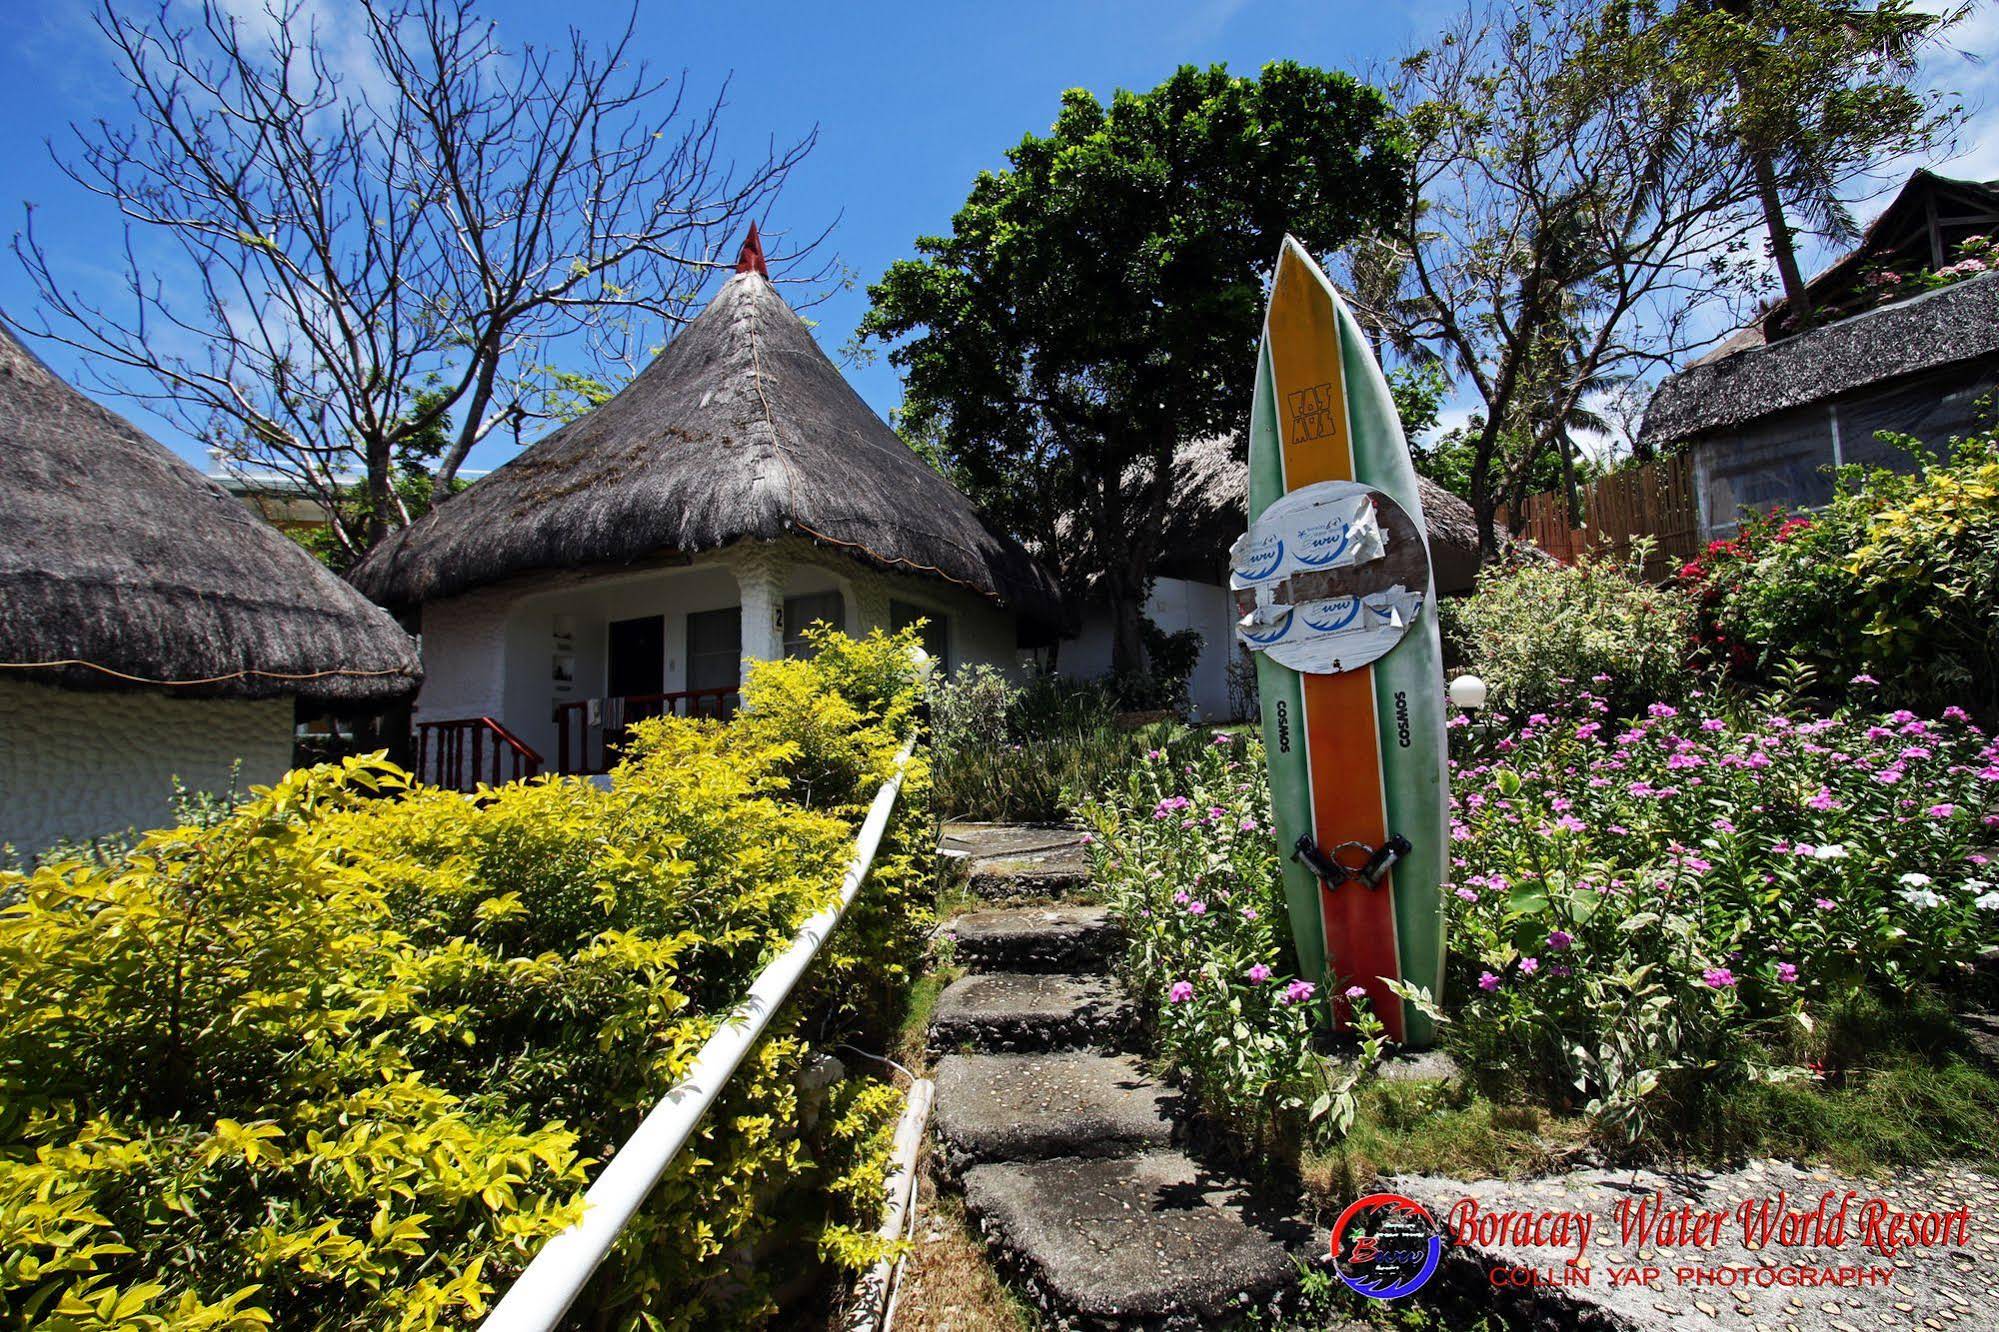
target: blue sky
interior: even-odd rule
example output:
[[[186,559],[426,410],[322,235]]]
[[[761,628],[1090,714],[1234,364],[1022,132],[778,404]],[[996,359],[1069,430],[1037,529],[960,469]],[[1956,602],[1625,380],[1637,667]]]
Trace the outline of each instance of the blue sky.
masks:
[[[993,3],[694,5],[647,0],[641,12],[638,49],[664,72],[685,68],[693,91],[707,93],[733,75],[726,131],[739,156],[759,156],[767,136],[786,141],[818,126],[819,143],[772,214],[773,227],[809,235],[837,221],[830,244],[857,282],[812,311],[823,346],[837,356],[867,306],[863,288],[924,233],[944,230],[977,170],[998,165],[1023,132],[1046,130],[1064,88],[1151,87],[1179,63],[1224,61],[1241,72],[1282,57],[1357,71],[1395,59],[1457,11],[1440,0],[1390,4],[1335,0],[1084,0]],[[8,152],[0,157],[0,224],[9,237],[20,227],[23,200],[38,204],[37,227],[64,266],[85,283],[107,275],[99,256],[114,252],[119,229],[106,201],[85,194],[53,169],[44,140],[66,141],[70,122],[124,114],[123,90],[90,23],[86,0],[10,0],[10,39],[0,51],[0,123],[8,127]],[[1999,71],[1955,60],[1936,77],[1973,98],[1979,109],[1947,171],[1999,177]],[[510,40],[561,40],[564,26],[614,33],[627,10],[623,4],[575,0],[559,5],[491,0],[485,7]],[[885,413],[901,396],[895,371],[879,359],[848,371],[868,402]],[[11,254],[0,254],[0,310],[26,310],[33,293]],[[1989,1],[1959,38],[1969,50],[1999,54],[1999,11]],[[193,443],[126,402],[112,402],[192,458]],[[60,372],[74,369],[74,355],[59,347],[37,347]],[[475,455],[474,466],[494,466],[512,451],[494,444]],[[316,0],[315,8],[336,15],[341,0]]]

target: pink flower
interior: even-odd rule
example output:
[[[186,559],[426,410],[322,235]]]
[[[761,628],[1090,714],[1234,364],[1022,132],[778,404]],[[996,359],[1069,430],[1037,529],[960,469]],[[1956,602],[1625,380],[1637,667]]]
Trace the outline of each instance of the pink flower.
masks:
[[[1678,715],[1678,710],[1670,705],[1655,702],[1647,707],[1648,716],[1659,719],[1669,719]]]
[[[1316,987],[1313,983],[1301,980],[1294,980],[1286,988],[1281,998],[1284,1004],[1298,1004],[1310,1000],[1316,992]]]
[[[1207,909],[1206,902],[1199,900],[1189,902],[1186,908],[1189,914],[1197,916],[1205,915]]]
[[[1247,921],[1256,921],[1259,917],[1259,913],[1255,907],[1251,906],[1242,908],[1241,913],[1242,918]]]
[[[1559,929],[1550,933],[1547,939],[1547,946],[1553,951],[1562,951],[1567,949],[1573,944],[1573,936],[1567,932]]]
[[[1492,972],[1488,970],[1481,972],[1477,982],[1480,989],[1487,992],[1492,992],[1500,986],[1500,978]]]
[[[1267,964],[1259,963],[1252,966],[1247,973],[1249,981],[1253,984],[1259,984],[1269,979],[1272,973],[1271,969]]]
[[[1479,899],[1478,892],[1468,887],[1459,886],[1455,891],[1455,895],[1467,903],[1476,903]]]
[[[1354,985],[1347,988],[1344,992],[1345,997],[1350,1000],[1364,999],[1367,993],[1364,987],[1358,985]]]
[[[1531,975],[1537,972],[1541,966],[1537,957],[1526,957],[1521,959],[1518,967],[1523,974]]]
[[[1835,909],[1836,905],[1834,901],[1830,899],[1821,897],[1815,900],[1815,908],[1820,911],[1830,911]]]
[[[1878,685],[1879,681],[1869,674],[1861,673],[1850,678],[1849,683],[1853,685]]]
[[[1707,968],[1702,975],[1703,982],[1711,988],[1719,990],[1735,987],[1737,979],[1729,969],[1724,967]]]
[[[1956,806],[1949,803],[1939,803],[1928,808],[1925,812],[1928,817],[1942,819],[1951,818],[1956,812]]]
[[[1776,974],[1778,982],[1788,984],[1797,982],[1799,973],[1796,965],[1789,962],[1779,962],[1776,968]]]
[[[1189,1000],[1193,997],[1194,987],[1190,981],[1182,980],[1176,982],[1170,987],[1168,997],[1170,1002],[1176,1004]]]

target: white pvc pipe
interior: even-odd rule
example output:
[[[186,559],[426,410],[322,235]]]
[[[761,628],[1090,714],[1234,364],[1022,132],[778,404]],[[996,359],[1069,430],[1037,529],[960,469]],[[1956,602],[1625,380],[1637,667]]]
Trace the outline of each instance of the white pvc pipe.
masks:
[[[879,790],[862,825],[838,898],[802,925],[787,948],[753,982],[746,997],[705,1043],[685,1077],[652,1109],[587,1190],[583,1218],[548,1241],[481,1325],[484,1332],[551,1332],[694,1130],[698,1123],[803,975],[853,900],[867,874],[893,808],[916,740],[913,735],[897,755],[895,773]]]
[[[913,1083],[893,1141],[890,1174],[885,1183],[886,1207],[877,1235],[883,1241],[898,1242],[903,1240],[912,1217],[917,1174],[917,1160],[934,1093],[934,1084],[926,1078]],[[882,1258],[856,1285],[854,1298],[846,1323],[847,1332],[885,1332],[896,1278],[903,1261],[901,1252]]]

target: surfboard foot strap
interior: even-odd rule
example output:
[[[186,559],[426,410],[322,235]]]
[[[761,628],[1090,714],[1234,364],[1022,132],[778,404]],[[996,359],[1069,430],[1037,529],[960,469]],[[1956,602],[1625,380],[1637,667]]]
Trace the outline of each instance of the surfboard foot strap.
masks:
[[[1319,847],[1309,834],[1301,834],[1294,847],[1292,858],[1306,865],[1330,888],[1357,881],[1368,887],[1379,887],[1393,865],[1413,851],[1412,843],[1399,835],[1393,835],[1377,849],[1357,841],[1343,842],[1328,852]],[[1340,858],[1356,851],[1364,858],[1360,864],[1350,864]]]

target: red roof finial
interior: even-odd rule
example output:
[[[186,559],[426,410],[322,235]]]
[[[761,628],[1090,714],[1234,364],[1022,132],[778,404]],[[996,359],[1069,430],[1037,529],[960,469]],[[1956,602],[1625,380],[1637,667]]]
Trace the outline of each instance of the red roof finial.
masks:
[[[754,272],[768,279],[769,275],[756,223],[752,222],[746,239],[740,252],[736,272],[741,273]]]

